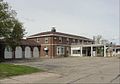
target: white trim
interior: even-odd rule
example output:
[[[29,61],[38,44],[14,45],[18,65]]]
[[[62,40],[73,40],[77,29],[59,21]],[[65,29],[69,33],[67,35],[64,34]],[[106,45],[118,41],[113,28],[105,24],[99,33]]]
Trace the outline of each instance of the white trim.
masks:
[[[91,57],[93,57],[93,46],[91,46]]]
[[[80,50],[80,47],[73,47],[75,48],[71,48],[74,50]]]
[[[48,50],[48,47],[45,47],[44,49],[45,51]]]
[[[102,46],[106,46],[103,44],[91,44],[89,45],[85,44],[87,45],[81,44],[79,45],[71,45],[71,47],[91,47],[91,46],[95,47]]]
[[[41,46],[49,46],[53,45],[62,46],[60,45],[65,46],[69,46],[71,45],[63,44],[41,44]]]
[[[33,38],[38,37],[42,37],[54,35],[55,34],[46,34],[48,35],[43,35],[33,36],[29,36],[26,38]]]
[[[106,57],[106,46],[104,44],[104,57]]]

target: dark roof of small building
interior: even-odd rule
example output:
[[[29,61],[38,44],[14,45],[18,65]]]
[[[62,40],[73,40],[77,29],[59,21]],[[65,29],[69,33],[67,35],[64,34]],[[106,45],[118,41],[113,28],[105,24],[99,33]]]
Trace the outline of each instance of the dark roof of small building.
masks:
[[[40,46],[40,44],[33,40],[23,39],[20,41],[20,45],[31,46]]]
[[[70,34],[59,32],[53,32],[49,31],[47,32],[43,32],[39,33],[29,36],[30,37],[38,36],[43,35],[52,34],[63,35],[67,36],[80,38],[85,39],[92,41],[94,41],[92,39],[81,36]]]
[[[19,43],[19,45],[26,46],[40,46],[40,44],[33,40],[23,39],[21,39]],[[0,44],[6,44],[5,40],[0,40]]]
[[[120,47],[120,45],[116,45],[116,47]]]

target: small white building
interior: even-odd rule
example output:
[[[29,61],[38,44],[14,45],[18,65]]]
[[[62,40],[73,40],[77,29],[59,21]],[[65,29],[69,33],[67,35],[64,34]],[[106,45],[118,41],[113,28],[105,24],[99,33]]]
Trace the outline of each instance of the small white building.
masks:
[[[92,57],[97,56],[101,56],[106,57],[107,56],[107,52],[108,46],[104,44],[84,44],[86,45],[82,44],[78,44],[74,45],[75,44],[71,45],[71,56],[81,56],[79,57],[86,56],[91,56]]]
[[[114,45],[110,46],[111,45],[103,44],[74,44],[72,45],[71,46],[71,56],[81,56],[79,57],[87,56],[96,57],[94,56],[101,57],[109,57],[116,56],[120,56],[120,46],[116,45],[118,46]]]

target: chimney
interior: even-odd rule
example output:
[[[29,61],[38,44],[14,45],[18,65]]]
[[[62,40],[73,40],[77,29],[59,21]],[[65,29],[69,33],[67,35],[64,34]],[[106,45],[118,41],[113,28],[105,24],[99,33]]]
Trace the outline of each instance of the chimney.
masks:
[[[56,31],[55,27],[52,27],[51,32],[56,32]]]

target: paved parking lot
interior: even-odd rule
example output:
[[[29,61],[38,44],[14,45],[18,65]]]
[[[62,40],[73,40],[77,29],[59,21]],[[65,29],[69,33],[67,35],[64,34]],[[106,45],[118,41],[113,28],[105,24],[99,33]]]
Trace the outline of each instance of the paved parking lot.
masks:
[[[66,58],[47,59],[37,60],[34,62],[17,63],[14,64],[19,64],[32,66],[34,67],[41,68],[45,69],[48,73],[57,74],[57,76],[51,76],[44,78],[45,79],[40,78],[37,80],[33,82],[36,83],[66,83],[70,84],[77,83],[109,83],[120,83],[120,59],[119,59],[116,57],[107,58],[99,57],[68,57]],[[36,77],[35,75],[34,79]],[[2,82],[4,82],[3,80]]]

